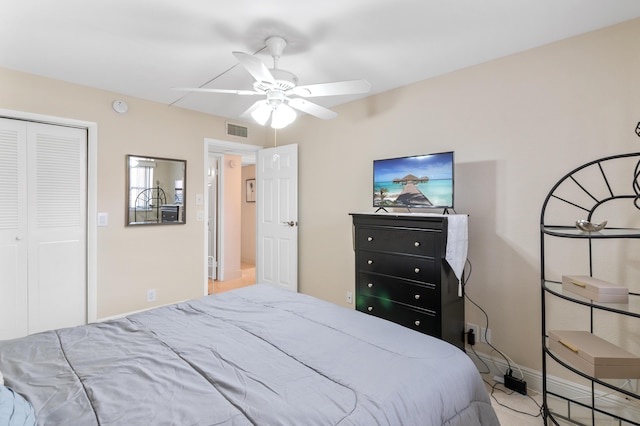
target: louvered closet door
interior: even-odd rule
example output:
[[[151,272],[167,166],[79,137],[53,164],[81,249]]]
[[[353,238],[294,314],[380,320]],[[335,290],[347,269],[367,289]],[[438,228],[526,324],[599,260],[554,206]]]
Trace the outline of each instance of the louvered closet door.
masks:
[[[16,337],[50,329],[78,325],[86,322],[86,130],[0,119],[1,146],[0,151],[0,204],[0,261],[2,281],[0,288],[0,339]]]
[[[86,130],[33,123],[28,126],[27,142],[28,152],[28,261],[29,334],[45,330],[82,324],[86,322]]]
[[[15,120],[0,119],[0,339],[8,339],[26,335],[28,331],[27,288],[27,205],[26,186],[27,182],[26,167],[26,123]]]

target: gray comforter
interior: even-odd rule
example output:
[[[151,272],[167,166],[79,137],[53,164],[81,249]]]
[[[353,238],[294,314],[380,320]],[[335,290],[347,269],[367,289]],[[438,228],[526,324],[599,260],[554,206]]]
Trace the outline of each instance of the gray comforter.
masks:
[[[7,385],[26,397],[34,406],[39,425],[367,425],[499,425],[484,385],[475,367],[466,354],[450,344],[383,320],[306,296],[262,285],[250,287],[139,313],[117,320],[36,334],[19,339],[0,342],[0,369]]]

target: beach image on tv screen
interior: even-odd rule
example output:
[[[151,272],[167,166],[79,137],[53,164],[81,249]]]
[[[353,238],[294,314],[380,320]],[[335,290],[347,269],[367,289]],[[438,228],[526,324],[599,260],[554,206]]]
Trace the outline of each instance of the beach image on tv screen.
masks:
[[[439,207],[453,207],[453,152],[442,153],[419,156],[397,158],[374,161],[374,186],[373,203],[374,207],[422,207],[426,208]]]

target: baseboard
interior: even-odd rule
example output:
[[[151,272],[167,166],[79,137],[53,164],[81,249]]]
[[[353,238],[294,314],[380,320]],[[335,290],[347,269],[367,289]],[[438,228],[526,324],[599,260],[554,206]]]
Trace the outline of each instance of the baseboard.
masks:
[[[583,400],[587,403],[591,397],[591,388],[571,381],[553,376],[548,376],[547,381],[547,390],[574,400]],[[613,410],[624,412],[631,418],[640,418],[640,401],[630,401],[618,395],[611,395],[610,392],[597,391],[596,394],[601,406],[609,407]],[[508,369],[508,365],[503,358],[498,359],[484,353],[478,352],[467,351],[467,353],[481,373],[485,373],[488,367],[490,377],[502,377]],[[542,372],[524,367],[517,367],[512,365],[513,376],[521,378],[527,382],[527,390],[540,394],[542,393]]]
[[[98,318],[95,322],[103,322],[111,320],[119,319],[127,316],[157,308],[165,306],[168,306],[184,302],[189,300],[185,299],[183,300],[177,301],[164,304],[157,305],[147,308],[116,315],[107,317]]]

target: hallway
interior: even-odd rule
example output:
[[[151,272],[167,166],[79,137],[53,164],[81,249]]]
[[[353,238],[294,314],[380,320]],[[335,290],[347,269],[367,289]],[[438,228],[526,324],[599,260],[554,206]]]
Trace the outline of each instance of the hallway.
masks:
[[[241,263],[242,277],[237,279],[223,281],[213,280],[209,279],[209,285],[208,294],[218,293],[254,284],[256,283],[255,266],[254,264]]]

